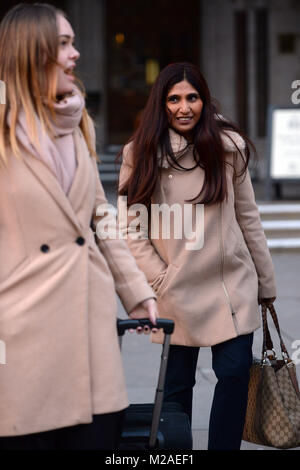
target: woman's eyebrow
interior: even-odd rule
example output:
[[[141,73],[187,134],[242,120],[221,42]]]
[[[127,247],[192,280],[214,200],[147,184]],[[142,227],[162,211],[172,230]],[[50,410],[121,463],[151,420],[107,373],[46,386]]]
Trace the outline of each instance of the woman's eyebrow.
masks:
[[[189,97],[190,96],[200,96],[198,92],[189,92],[191,93],[187,93],[185,96]],[[176,97],[176,98],[180,96],[181,95],[175,94],[171,94],[167,96],[167,98]]]
[[[75,35],[73,36],[66,34],[60,34],[59,37],[63,37],[69,39],[74,39],[75,37]]]

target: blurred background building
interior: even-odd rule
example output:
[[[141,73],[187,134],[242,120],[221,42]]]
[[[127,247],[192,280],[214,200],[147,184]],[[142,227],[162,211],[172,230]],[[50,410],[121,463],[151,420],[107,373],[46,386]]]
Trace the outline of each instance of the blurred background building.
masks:
[[[300,78],[300,0],[80,0],[49,0],[67,13],[76,35],[76,46],[81,54],[77,71],[87,90],[89,109],[97,123],[98,152],[115,154],[130,136],[159,70],[171,62],[178,61],[189,61],[199,65],[208,82],[212,94],[221,105],[222,114],[236,122],[253,140],[262,159],[253,177],[262,178],[266,173],[267,135],[268,125],[267,118],[269,105],[280,105],[291,106],[292,82]],[[0,17],[19,1],[11,0],[2,0],[0,6]]]

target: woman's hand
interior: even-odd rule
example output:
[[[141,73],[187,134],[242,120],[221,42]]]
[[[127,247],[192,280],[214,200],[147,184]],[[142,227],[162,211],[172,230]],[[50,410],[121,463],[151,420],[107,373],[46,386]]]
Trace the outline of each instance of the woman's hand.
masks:
[[[271,304],[275,301],[276,297],[271,297],[273,298],[260,298],[259,297],[258,302],[261,306],[261,304]]]
[[[138,304],[129,314],[129,317],[132,319],[149,318],[152,324],[156,325],[156,318],[159,316],[158,313],[156,301],[154,298],[150,298]],[[138,327],[136,331],[139,333],[145,332],[143,333],[149,334],[151,330],[148,326],[143,327]],[[159,330],[153,327],[152,332],[155,333]]]

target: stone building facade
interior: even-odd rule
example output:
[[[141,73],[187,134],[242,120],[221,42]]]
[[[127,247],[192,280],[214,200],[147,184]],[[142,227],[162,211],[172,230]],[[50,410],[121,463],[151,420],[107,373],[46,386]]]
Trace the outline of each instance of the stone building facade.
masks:
[[[261,179],[266,171],[268,116],[269,106],[293,106],[291,99],[293,82],[300,79],[300,0],[189,0],[185,2],[173,0],[56,0],[52,2],[66,11],[76,33],[76,45],[81,54],[77,73],[84,83],[88,94],[88,105],[97,123],[99,148],[102,152],[124,143],[132,131],[139,112],[143,107],[154,79],[158,71],[170,62],[187,60],[200,66],[214,96],[221,105],[222,113],[240,125],[254,141],[262,158],[256,174]],[[18,1],[8,0],[0,5],[1,16]]]

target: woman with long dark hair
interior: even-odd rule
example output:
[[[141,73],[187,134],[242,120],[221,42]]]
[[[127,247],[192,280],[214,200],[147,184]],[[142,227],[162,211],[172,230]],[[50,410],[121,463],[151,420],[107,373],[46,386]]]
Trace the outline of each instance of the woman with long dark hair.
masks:
[[[246,135],[233,124],[221,116],[212,100],[205,80],[197,67],[188,63],[174,63],[162,70],[155,82],[135,133],[123,150],[123,161],[120,174],[120,202],[125,201],[129,209],[126,227],[121,216],[122,227],[131,251],[157,295],[160,314],[175,321],[175,326],[167,371],[165,401],[178,401],[192,419],[192,398],[198,354],[200,346],[210,346],[212,351],[212,366],[218,380],[215,390],[210,419],[208,449],[240,449],[247,402],[247,392],[252,354],[253,331],[260,327],[259,303],[275,301],[276,292],[273,267],[255,200],[248,167],[251,150],[255,153],[255,149]],[[141,218],[137,235],[132,233],[138,224],[133,221],[135,204],[142,204],[147,207],[148,220]],[[153,341],[162,342],[160,333]]]
[[[75,84],[74,70],[80,53],[74,47],[74,32],[63,12],[48,4],[19,4],[7,13],[0,25],[0,79],[6,83],[6,105],[0,105],[0,339],[6,350],[6,364],[0,364],[0,450],[117,449],[124,413],[128,402],[116,327],[116,290],[131,317],[149,316],[155,324],[157,312],[154,294],[123,240],[106,239],[99,227],[102,218],[96,209],[107,203],[97,170],[94,127],[85,107],[84,95]],[[97,229],[97,243],[93,232]]]

